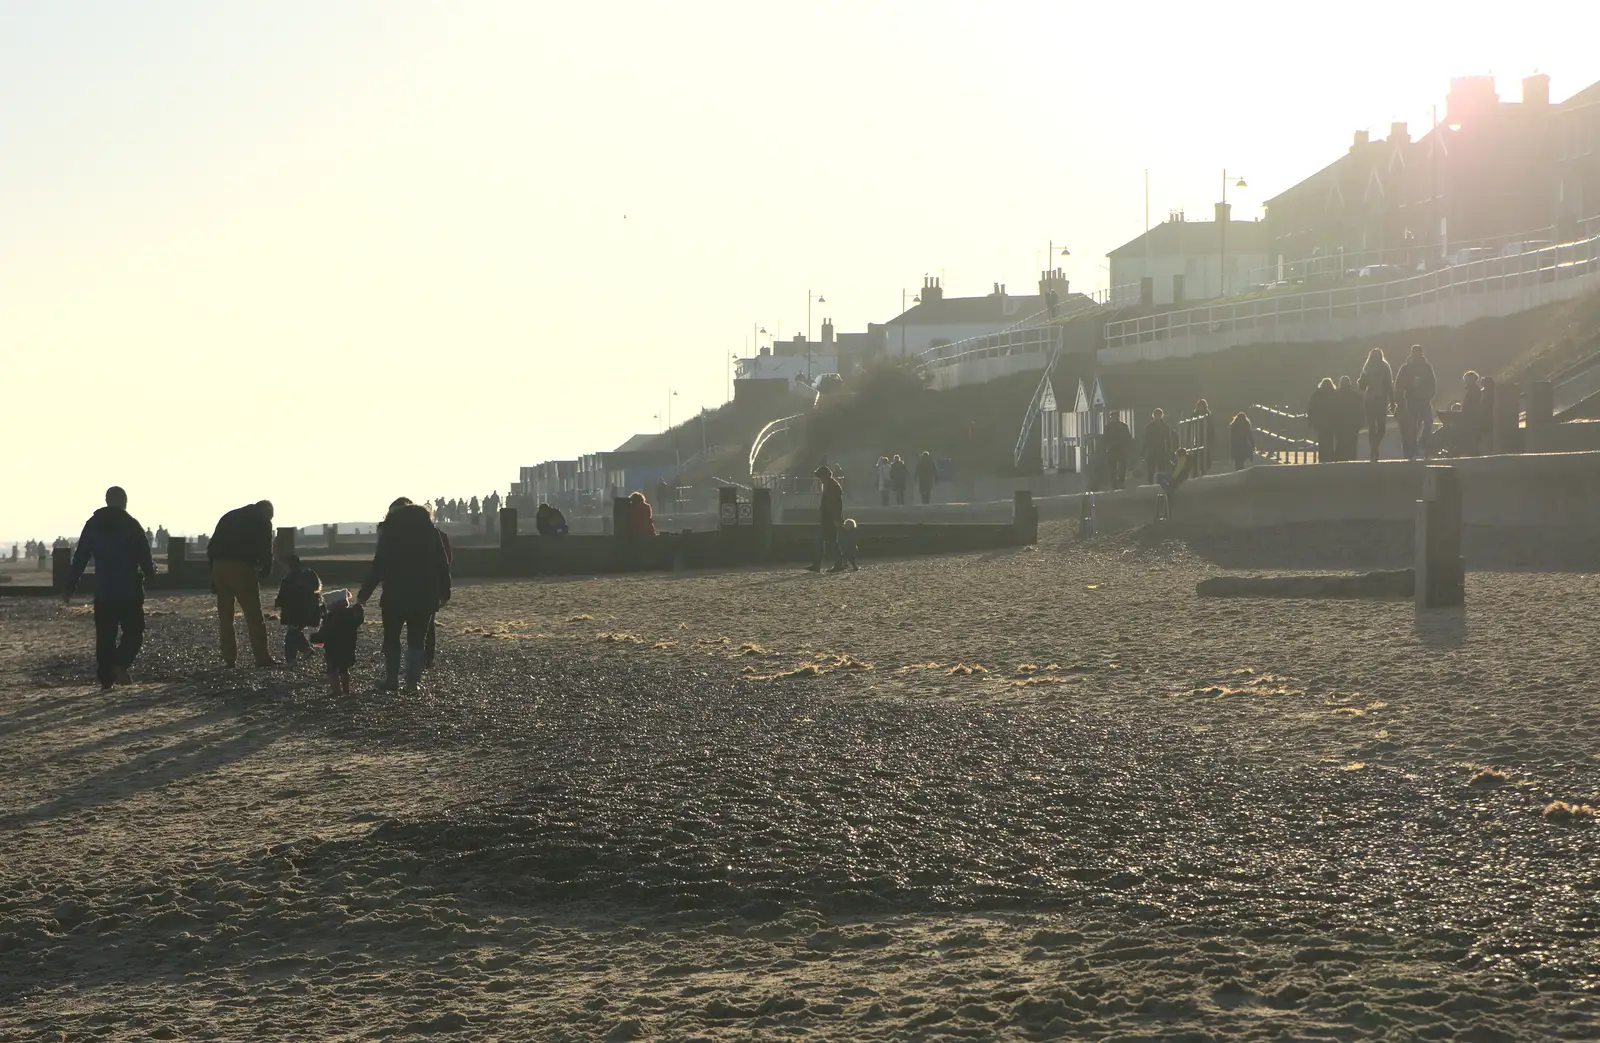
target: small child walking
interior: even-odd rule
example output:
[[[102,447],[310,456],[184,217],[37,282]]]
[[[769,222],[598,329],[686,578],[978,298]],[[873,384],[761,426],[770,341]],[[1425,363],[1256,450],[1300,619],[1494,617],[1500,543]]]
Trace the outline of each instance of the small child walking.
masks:
[[[857,563],[858,531],[857,521],[851,517],[844,520],[839,539],[841,555],[851,571],[860,571]]]
[[[303,631],[319,626],[323,615],[322,583],[318,574],[294,555],[287,555],[284,560],[289,572],[282,581],[274,603],[279,612],[279,620],[286,629],[284,648],[285,659],[291,666],[299,655],[310,655],[312,648]]]
[[[347,695],[351,693],[350,670],[355,665],[357,640],[364,620],[364,607],[344,588],[326,593],[326,610],[320,630],[311,636],[311,641],[323,647],[331,695]]]

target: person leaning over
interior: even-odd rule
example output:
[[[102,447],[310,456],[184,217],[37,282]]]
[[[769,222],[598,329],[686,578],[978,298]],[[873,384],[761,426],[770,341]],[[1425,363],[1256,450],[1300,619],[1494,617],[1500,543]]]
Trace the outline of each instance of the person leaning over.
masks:
[[[238,659],[234,621],[235,601],[243,612],[255,665],[260,668],[274,666],[268,648],[268,638],[260,603],[260,581],[270,575],[273,562],[273,504],[264,500],[227,512],[216,524],[207,547],[212,585],[217,599],[221,653],[226,666],[233,667]]]

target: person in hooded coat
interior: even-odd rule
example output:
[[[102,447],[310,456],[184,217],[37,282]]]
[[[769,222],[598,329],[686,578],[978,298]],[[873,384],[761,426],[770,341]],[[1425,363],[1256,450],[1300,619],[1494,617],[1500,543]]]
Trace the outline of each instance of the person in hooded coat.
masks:
[[[407,688],[417,689],[426,660],[426,639],[435,613],[450,599],[450,565],[441,537],[426,506],[405,502],[393,508],[379,527],[378,545],[368,575],[357,597],[364,606],[378,586],[384,587],[380,605],[386,673],[382,688],[387,691],[398,690],[402,658],[401,631],[405,632],[404,670]]]
[[[94,513],[82,530],[65,585],[64,601],[68,603],[91,558],[94,562],[94,616],[96,639],[96,678],[104,691],[116,684],[131,684],[129,671],[141,647],[144,630],[143,583],[156,575],[152,557],[142,526],[126,511],[127,493],[115,485],[105,493],[105,506]]]

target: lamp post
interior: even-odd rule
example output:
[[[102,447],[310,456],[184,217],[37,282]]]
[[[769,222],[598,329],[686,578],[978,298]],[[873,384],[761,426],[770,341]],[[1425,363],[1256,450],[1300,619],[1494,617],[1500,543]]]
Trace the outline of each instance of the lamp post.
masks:
[[[814,295],[807,289],[807,321],[806,332],[807,354],[807,384],[812,382],[812,356],[811,341],[812,321],[811,307],[813,302],[826,303],[825,297],[820,294]]]
[[[1058,302],[1052,302],[1049,298],[1054,289],[1046,289],[1043,295],[1048,309],[1048,318],[1053,320],[1056,316],[1056,307]],[[1053,262],[1056,255],[1052,238],[1049,242],[1047,253],[1047,264],[1051,264],[1053,270]],[[1070,256],[1070,250],[1064,246],[1059,255],[1065,257]]]
[[[1226,243],[1227,229],[1229,218],[1226,195],[1230,176],[1225,167],[1222,173],[1222,197],[1221,206],[1218,213],[1220,233],[1219,284],[1222,298],[1227,296]],[[1240,189],[1248,187],[1243,177],[1239,175],[1235,187]]]

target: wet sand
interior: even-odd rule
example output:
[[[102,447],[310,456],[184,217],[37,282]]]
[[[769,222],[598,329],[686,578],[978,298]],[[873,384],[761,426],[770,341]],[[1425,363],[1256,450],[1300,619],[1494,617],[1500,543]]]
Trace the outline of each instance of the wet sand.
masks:
[[[1195,580],[1252,558],[1252,544],[1128,535],[1077,545],[1064,526],[1046,525],[1040,547],[871,565],[854,574],[821,577],[790,569],[466,585],[441,616],[441,663],[420,695],[377,695],[378,630],[364,632],[358,695],[329,699],[311,665],[274,674],[220,670],[206,597],[155,597],[137,686],[103,694],[93,687],[89,613],[34,599],[0,599],[0,1039],[346,1039],[433,1035],[456,1039],[1590,1039],[1600,1032],[1600,832],[1589,817],[1547,818],[1550,804],[1600,805],[1594,578],[1573,573],[1473,572],[1467,611],[1416,618],[1408,602],[1199,600]],[[1259,540],[1277,566],[1293,563],[1283,541]]]

